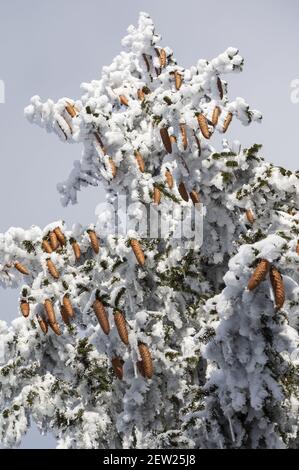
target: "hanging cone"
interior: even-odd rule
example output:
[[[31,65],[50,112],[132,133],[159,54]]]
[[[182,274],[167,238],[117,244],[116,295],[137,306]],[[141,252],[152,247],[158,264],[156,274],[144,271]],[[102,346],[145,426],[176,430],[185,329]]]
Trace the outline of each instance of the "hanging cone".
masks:
[[[74,105],[69,102],[67,102],[67,104],[65,108],[69,115],[73,118],[77,116],[78,112]]]
[[[58,323],[49,323],[50,328],[54,331],[55,334],[59,336],[61,335],[61,331],[59,326]]]
[[[186,150],[188,145],[187,138],[186,125],[183,123],[180,124],[180,129],[181,133],[183,146],[184,150]]]
[[[224,134],[227,130],[232,120],[233,116],[231,112],[228,112],[228,113],[225,119],[223,126],[223,132]]]
[[[45,239],[42,242],[42,247],[43,251],[44,251],[50,254],[50,253],[54,252],[53,251],[49,242]]]
[[[193,189],[190,193],[190,197],[194,205],[198,203],[200,203],[200,197],[199,193],[194,190]]]
[[[112,176],[113,179],[116,175],[117,169],[114,161],[111,156],[110,158],[109,156],[108,164],[111,170]]]
[[[155,187],[154,186],[154,190],[153,199],[155,204],[159,205],[161,200],[161,192],[159,188]]]
[[[46,262],[48,270],[51,275],[54,279],[58,279],[60,276],[60,275],[57,269],[52,261],[53,260],[48,259]]]
[[[219,93],[220,98],[222,101],[224,93],[223,92],[223,88],[221,79],[218,76],[217,79],[217,86]]]
[[[45,335],[47,334],[48,330],[48,325],[46,321],[38,315],[37,314],[37,318],[40,328]]]
[[[130,344],[129,343],[127,326],[126,325],[126,321],[124,316],[122,312],[118,311],[117,310],[114,314],[114,319],[117,330],[120,338],[122,342],[126,345]]]
[[[66,311],[65,307],[62,304],[60,307],[60,311],[63,322],[67,325],[71,324],[70,323],[70,318]]]
[[[254,290],[261,282],[265,279],[270,267],[270,263],[266,260],[262,259],[258,264],[249,281],[247,286],[250,291]]]
[[[163,127],[160,129],[160,133],[164,147],[167,153],[171,154],[172,152],[172,146],[170,138],[168,132],[167,128]]]
[[[164,68],[166,66],[167,60],[166,52],[162,47],[159,52],[160,66],[162,68]]]
[[[50,299],[46,299],[44,302],[44,306],[47,316],[50,325],[51,324],[56,323],[56,317],[52,301]]]
[[[166,169],[165,174],[166,181],[169,188],[170,189],[174,188],[173,187],[174,182],[173,181],[173,177],[169,169]]]
[[[175,84],[176,90],[179,90],[182,84],[182,79],[183,81],[182,75],[178,72],[176,70],[174,74],[175,78]]]
[[[281,309],[282,308],[285,301],[285,290],[284,286],[283,279],[280,272],[273,266],[272,265],[270,272],[270,276],[271,284],[273,289],[275,300],[275,305],[277,310]]]
[[[105,308],[103,304],[100,300],[96,299],[93,304],[93,309],[97,317],[99,323],[104,333],[107,335],[110,333],[110,326],[108,316]]]
[[[179,185],[178,189],[181,196],[183,200],[185,200],[187,203],[189,200],[189,196],[185,186],[183,182],[182,181]]]
[[[64,295],[63,300],[63,306],[67,315],[72,318],[74,317],[74,310],[71,302],[68,295]]]
[[[59,242],[56,234],[53,230],[52,232],[50,232],[49,236],[50,240],[50,244],[53,251],[55,251],[59,246]]]
[[[135,154],[136,161],[139,168],[140,172],[144,173],[145,169],[145,164],[143,159],[139,151],[136,151]]]
[[[60,227],[56,227],[54,230],[55,233],[61,245],[65,245],[66,243],[66,239]]]
[[[198,122],[201,132],[206,139],[209,139],[210,137],[210,132],[208,126],[207,120],[205,116],[203,114],[199,114],[197,117]]]
[[[73,241],[72,243],[72,247],[76,260],[78,260],[80,258],[81,254],[81,252],[79,244],[78,245],[77,241]]]
[[[296,252],[299,256],[299,240],[296,245]]]
[[[137,361],[137,366],[138,370],[143,377],[146,378],[145,371],[144,372],[143,362],[140,360],[141,361]]]
[[[247,209],[246,212],[246,217],[249,223],[252,224],[253,224],[255,220],[253,211],[251,209]]]
[[[140,101],[143,101],[145,97],[145,94],[142,89],[138,89],[137,92],[137,96]]]
[[[28,302],[24,300],[23,299],[20,303],[20,309],[23,316],[23,317],[27,318],[29,315],[30,311],[30,307]]]
[[[88,230],[88,234],[91,242],[91,245],[93,250],[97,255],[99,252],[99,247],[100,249],[99,241],[95,232],[96,231],[90,230]]]
[[[140,266],[143,266],[145,263],[145,256],[143,251],[138,240],[134,239],[131,239],[130,243],[133,251],[138,262]]]
[[[142,364],[144,372],[146,378],[151,379],[153,375],[153,370],[152,357],[149,349],[147,345],[143,343],[139,343],[138,347],[140,355],[142,360]]]
[[[123,95],[119,95],[119,99],[121,104],[127,106],[129,105],[128,99]]]
[[[216,126],[218,122],[219,117],[221,113],[221,110],[219,106],[215,106],[214,110],[213,111],[212,118],[212,122],[213,126]]]
[[[114,372],[116,376],[119,380],[122,380],[123,378],[123,367],[124,361],[119,357],[113,357],[111,361]]]
[[[14,266],[18,271],[24,275],[29,275],[29,270],[24,265],[19,262],[15,262]]]

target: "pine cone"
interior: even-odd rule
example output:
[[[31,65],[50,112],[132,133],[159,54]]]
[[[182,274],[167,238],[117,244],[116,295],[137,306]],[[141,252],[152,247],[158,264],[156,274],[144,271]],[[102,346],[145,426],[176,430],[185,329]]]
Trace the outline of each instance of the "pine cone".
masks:
[[[163,68],[166,66],[167,60],[166,52],[162,47],[159,52],[160,63],[160,67]]]
[[[50,232],[49,236],[50,240],[50,244],[53,251],[55,251],[59,246],[59,242],[56,234],[53,230],[52,232]]]
[[[141,152],[136,151],[135,154],[136,161],[139,168],[140,172],[144,173],[145,169],[145,164],[143,159],[140,153]]]
[[[175,135],[173,134],[172,133],[169,137],[171,142],[171,146],[172,144],[176,144],[177,143],[177,139]]]
[[[88,230],[88,234],[91,242],[91,245],[93,250],[97,255],[99,252],[99,247],[100,249],[99,241],[95,232],[96,231],[90,230]]]
[[[48,270],[51,275],[54,279],[58,279],[60,276],[60,275],[57,269],[52,261],[53,260],[48,259],[46,262]]]
[[[116,327],[117,327],[118,333],[122,342],[126,345],[130,344],[129,343],[127,326],[126,325],[126,321],[124,316],[122,312],[118,311],[117,310],[114,314],[114,319]]]
[[[145,377],[149,379],[151,379],[153,375],[153,368],[152,357],[149,349],[147,345],[143,343],[139,343],[138,347],[139,351],[142,361],[142,365]]]
[[[143,101],[145,97],[145,94],[142,89],[138,89],[137,92],[137,96],[140,101]]]
[[[73,241],[72,244],[73,251],[76,259],[77,261],[80,257],[81,255],[81,252],[79,244],[78,245],[77,241]]]
[[[170,189],[174,188],[173,187],[174,182],[173,181],[173,177],[170,171],[171,170],[166,169],[165,174],[166,181],[169,188]]]
[[[278,310],[282,308],[285,301],[285,290],[284,286],[283,279],[280,272],[273,266],[272,265],[270,272],[270,277],[271,283],[274,293],[276,308]]]
[[[20,309],[22,314],[26,319],[29,315],[30,311],[30,307],[28,302],[24,300],[23,299],[20,303]]]
[[[112,157],[109,157],[108,163],[110,167],[112,175],[112,178],[115,178],[117,171],[117,170],[114,160],[113,161]]]
[[[103,304],[100,300],[96,299],[93,304],[93,309],[97,317],[99,323],[104,333],[107,335],[110,333],[110,326],[108,317],[107,313]]]
[[[74,316],[74,310],[71,302],[68,295],[64,295],[63,300],[63,306],[66,313],[69,317],[73,318]]]
[[[154,201],[155,204],[159,205],[161,200],[161,192],[159,188],[155,187],[154,188],[154,193],[153,197]]]
[[[258,264],[249,281],[247,286],[250,291],[254,290],[261,282],[265,279],[270,267],[270,263],[266,260],[262,259]]]
[[[50,299],[46,299],[44,302],[44,306],[47,316],[50,325],[56,323],[56,317],[53,305],[51,300]]]
[[[73,118],[77,116],[78,112],[74,105],[68,102],[67,103],[67,104],[65,108],[69,115]]]
[[[70,318],[66,311],[65,307],[62,304],[60,307],[60,311],[63,322],[67,325],[71,324],[70,323]]]
[[[253,224],[255,220],[253,211],[251,209],[247,209],[246,211],[246,215],[247,219],[250,224]]]
[[[163,127],[160,129],[160,133],[164,147],[167,153],[171,154],[172,152],[172,146],[171,142],[167,128]]]
[[[140,266],[143,266],[145,263],[145,258],[144,253],[140,245],[139,241],[135,239],[131,239],[130,243],[133,251],[138,262]]]
[[[186,125],[183,123],[180,124],[180,129],[182,137],[182,141],[184,150],[186,150],[188,145],[187,138]]]
[[[297,242],[296,247],[296,252],[299,256],[299,242]]]
[[[123,378],[123,366],[124,362],[121,358],[116,356],[117,357],[113,357],[111,361],[114,372],[116,376],[119,380],[122,380]]]
[[[61,335],[61,331],[59,326],[58,323],[49,323],[50,328],[54,331],[55,334],[59,336]]]
[[[234,115],[230,112],[229,111],[225,119],[223,126],[223,132],[224,134],[227,130],[232,120],[233,116]]]
[[[38,315],[37,314],[37,319],[40,327],[43,333],[46,335],[48,331],[48,325],[46,321]]]
[[[212,118],[212,122],[213,126],[216,126],[218,122],[219,117],[221,113],[221,110],[219,106],[216,106],[213,111]]]
[[[121,104],[127,106],[129,105],[128,99],[123,95],[119,95],[119,99]]]
[[[50,254],[53,252],[53,251],[49,242],[45,239],[42,242],[42,249],[46,252]]]
[[[175,77],[175,84],[176,90],[179,90],[182,84],[183,78],[181,74],[179,72],[175,71],[174,75]]]
[[[183,200],[185,200],[187,203],[189,200],[189,196],[185,186],[183,182],[182,181],[179,185],[178,189],[181,196]]]
[[[142,360],[138,361],[137,362],[137,366],[138,370],[140,373],[144,378],[146,377],[144,369]]]
[[[205,116],[203,114],[199,114],[197,117],[198,122],[201,132],[206,139],[209,139],[210,137],[210,132],[208,126],[207,120]]]
[[[29,270],[22,264],[20,262],[16,262],[14,265],[17,270],[24,275],[29,275]]]
[[[198,193],[194,190],[193,189],[190,193],[190,197],[194,205],[198,203],[200,203],[200,197],[199,193]]]
[[[220,78],[220,77],[217,77],[217,86],[219,93],[219,94],[221,101],[223,98],[224,93],[223,90],[222,82]]]
[[[56,227],[54,230],[55,233],[61,245],[65,245],[66,243],[66,239],[60,227]]]

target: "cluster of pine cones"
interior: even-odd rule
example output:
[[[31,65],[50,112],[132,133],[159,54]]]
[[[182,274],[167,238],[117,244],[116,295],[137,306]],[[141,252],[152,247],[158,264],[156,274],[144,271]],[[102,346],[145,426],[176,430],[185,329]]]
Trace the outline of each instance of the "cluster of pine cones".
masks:
[[[37,315],[38,323],[43,333],[47,334],[49,325],[56,335],[61,335],[61,330],[57,321],[53,304],[51,300],[47,298],[44,302],[45,317]],[[45,252],[50,254],[66,244],[66,239],[61,229],[57,227],[44,238],[42,242],[42,247]],[[141,359],[137,364],[139,372],[146,378],[152,378],[153,374],[153,367],[151,354],[147,345],[140,342],[138,346]],[[104,304],[97,298],[93,304],[93,310],[104,333],[109,336],[110,330],[110,326],[108,316]],[[121,341],[127,346],[129,345],[128,331],[124,314],[117,309],[114,313],[114,321]],[[61,317],[64,323],[68,325],[75,314],[69,295],[65,293],[60,308]],[[137,239],[131,239],[130,242],[132,249],[140,266],[144,266],[145,262],[145,256],[141,246]],[[123,362],[121,358],[117,357],[113,357],[111,362],[115,373],[119,379],[123,379]],[[95,254],[99,253],[100,247],[98,238],[94,230],[88,230],[91,246]],[[49,273],[55,280],[59,279],[60,274],[50,258],[46,262]],[[81,253],[80,246],[76,240],[71,237],[70,241],[76,260],[80,259]],[[23,316],[26,318],[30,315],[30,306],[28,301],[23,299],[20,304],[20,309]],[[29,275],[29,270],[22,263],[16,262],[13,266],[24,275]]]
[[[275,301],[275,306],[278,311],[282,308],[285,301],[285,290],[282,276],[275,266],[271,265],[269,261],[265,259],[261,259],[249,280],[247,288],[251,291],[258,287],[261,282],[264,281],[269,271],[270,271],[270,280],[272,287],[274,295]]]

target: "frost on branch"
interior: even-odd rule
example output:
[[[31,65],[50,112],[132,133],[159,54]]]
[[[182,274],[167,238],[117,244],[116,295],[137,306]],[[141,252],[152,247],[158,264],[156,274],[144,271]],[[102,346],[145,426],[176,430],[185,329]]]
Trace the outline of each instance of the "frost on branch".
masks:
[[[149,237],[131,225],[128,231],[113,232],[113,215],[107,210],[100,211],[97,221],[84,228],[77,224],[70,230],[59,220],[42,229],[35,227],[27,230],[12,228],[0,236],[0,280],[4,287],[20,286],[19,307],[23,318],[14,321],[9,328],[1,322],[0,339],[6,353],[0,371],[1,414],[0,435],[5,446],[18,445],[32,418],[43,431],[51,430],[57,437],[59,447],[123,447],[127,448],[216,447],[272,447],[295,446],[297,441],[298,353],[299,175],[266,163],[259,154],[260,146],[242,149],[240,143],[223,140],[223,147],[217,151],[210,143],[215,132],[226,133],[238,118],[245,125],[262,119],[241,97],[230,102],[224,74],[242,70],[243,60],[237,50],[231,47],[211,61],[202,60],[187,70],[177,64],[170,48],[161,45],[150,18],[141,13],[137,29],[131,26],[123,42],[126,51],[117,56],[109,67],[104,67],[101,80],[82,85],[85,94],[79,99],[62,98],[57,103],[34,96],[24,112],[30,121],[58,135],[62,141],[83,144],[82,161],[76,162],[67,180],[57,186],[64,205],[77,202],[77,193],[82,186],[104,184],[108,204],[113,205],[120,194],[126,196],[128,221],[143,225],[146,203],[156,215],[163,212],[164,237]],[[181,210],[186,211],[200,202],[205,206],[202,247],[186,236],[174,237],[181,225]],[[248,283],[262,259],[268,268],[248,290]]]

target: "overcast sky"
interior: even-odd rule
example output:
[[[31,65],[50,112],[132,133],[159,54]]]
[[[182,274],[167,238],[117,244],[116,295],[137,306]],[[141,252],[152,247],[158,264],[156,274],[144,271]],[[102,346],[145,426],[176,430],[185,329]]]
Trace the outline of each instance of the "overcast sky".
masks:
[[[102,66],[107,65],[120,50],[120,42],[129,24],[136,23],[139,10],[150,13],[155,22],[157,32],[162,34],[162,44],[171,46],[180,65],[188,67],[201,58],[211,59],[230,46],[237,47],[246,60],[243,74],[228,76],[230,97],[241,96],[263,113],[263,123],[245,127],[234,121],[227,138],[240,140],[245,147],[256,142],[263,144],[263,154],[268,161],[293,169],[298,169],[299,145],[299,105],[291,102],[291,81],[299,78],[298,48],[299,44],[299,2],[295,0],[208,1],[196,0],[131,0],[127,1],[73,0],[0,0],[0,78],[5,84],[5,103],[0,105],[0,154],[3,167],[0,176],[1,233],[11,226],[28,227],[32,224],[43,226],[62,217],[69,224],[78,221],[84,224],[94,220],[94,207],[104,198],[101,188],[84,189],[79,195],[79,205],[62,208],[55,185],[66,178],[74,160],[80,158],[80,146],[63,144],[55,136],[27,123],[23,116],[23,110],[32,95],[38,94],[45,100],[50,97],[56,100],[64,96],[75,98],[80,96],[80,83],[99,78]],[[8,320],[17,315],[17,291],[1,291],[1,318]],[[39,436],[34,429],[25,438],[24,447],[51,447],[55,446],[53,438]]]

